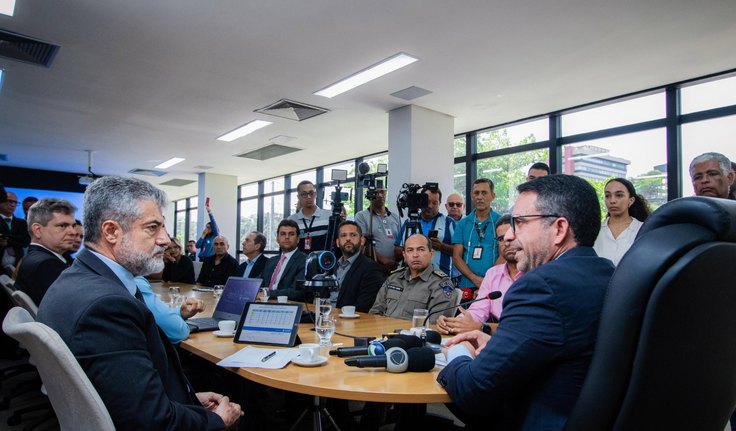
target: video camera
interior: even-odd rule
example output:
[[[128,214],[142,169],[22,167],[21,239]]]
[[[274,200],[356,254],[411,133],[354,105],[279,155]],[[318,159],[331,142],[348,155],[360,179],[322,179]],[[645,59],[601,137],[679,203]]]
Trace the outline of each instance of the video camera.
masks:
[[[358,165],[359,175],[359,180],[364,188],[366,189],[365,196],[366,200],[373,201],[376,197],[376,189],[385,189],[385,182],[381,180],[378,180],[378,178],[387,176],[387,164],[380,163],[378,164],[376,173],[369,173],[370,169],[370,164],[363,162]]]
[[[338,283],[334,275],[331,273],[335,266],[337,259],[335,255],[330,251],[317,251],[309,253],[305,263],[303,287],[307,298],[316,296],[321,297],[329,297],[329,291],[338,288]]]
[[[423,185],[408,183],[404,183],[398,194],[396,204],[400,215],[403,219],[403,211],[401,210],[408,209],[407,213],[410,220],[417,220],[420,210],[427,207],[429,203],[428,197],[425,192],[428,191],[436,192],[439,188],[437,182],[428,182]]]

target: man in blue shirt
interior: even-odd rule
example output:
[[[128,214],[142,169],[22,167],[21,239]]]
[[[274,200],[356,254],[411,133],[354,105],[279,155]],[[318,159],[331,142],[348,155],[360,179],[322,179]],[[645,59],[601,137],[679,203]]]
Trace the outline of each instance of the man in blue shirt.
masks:
[[[433,265],[449,276],[452,272],[453,264],[452,258],[453,252],[452,240],[455,227],[455,221],[439,212],[442,196],[442,191],[438,188],[433,190],[428,188],[425,192],[428,197],[428,206],[421,209],[420,215],[417,221],[421,227],[421,233],[430,238],[432,244],[432,248],[436,251],[432,260]],[[400,234],[396,237],[395,244],[395,254],[400,257],[403,252],[403,245],[406,234],[407,225],[408,221],[405,221],[402,226]],[[434,230],[438,233],[430,235]]]
[[[453,263],[462,275],[459,286],[463,291],[463,300],[471,300],[473,291],[479,288],[486,271],[495,264],[498,257],[498,246],[494,235],[495,223],[502,215],[491,209],[491,204],[495,198],[493,182],[489,179],[479,178],[474,182],[472,190],[472,198],[475,210],[467,216],[457,222],[452,240],[453,246]]]

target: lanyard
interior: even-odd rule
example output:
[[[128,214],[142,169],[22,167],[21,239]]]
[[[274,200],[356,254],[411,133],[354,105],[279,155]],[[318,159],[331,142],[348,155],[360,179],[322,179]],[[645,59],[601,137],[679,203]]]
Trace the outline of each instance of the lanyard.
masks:
[[[305,217],[304,219],[303,217],[302,220],[305,230],[304,231],[307,236],[312,236],[308,234],[310,234],[314,221],[316,217],[312,215],[309,226],[307,226]]]

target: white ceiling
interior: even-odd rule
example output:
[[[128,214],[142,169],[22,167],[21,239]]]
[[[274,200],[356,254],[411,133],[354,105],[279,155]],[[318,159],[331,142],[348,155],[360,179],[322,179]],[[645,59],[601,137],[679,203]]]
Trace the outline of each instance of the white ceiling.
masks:
[[[736,0],[558,0],[554,1],[448,0],[156,0],[17,0],[15,17],[0,16],[0,27],[62,46],[50,70],[0,58],[0,67],[6,71],[0,97],[0,153],[9,156],[1,165],[84,173],[87,164],[86,149],[94,150],[94,171],[99,174],[123,174],[134,168],[149,168],[175,155],[188,159],[152,182],[159,183],[173,178],[196,179],[197,165],[214,166],[209,172],[237,176],[241,184],[387,149],[388,111],[408,103],[389,94],[413,85],[433,91],[412,103],[454,116],[456,133],[472,130],[729,69],[736,67]],[[399,71],[329,100],[311,93],[401,50],[421,60]],[[283,97],[330,109],[329,113],[300,123],[252,112]],[[296,137],[288,144],[305,150],[264,162],[236,158],[232,155],[265,146],[277,134]],[[216,142],[216,137],[253,119],[266,119],[275,123],[233,143]],[[196,194],[196,185],[165,189],[173,199]]]

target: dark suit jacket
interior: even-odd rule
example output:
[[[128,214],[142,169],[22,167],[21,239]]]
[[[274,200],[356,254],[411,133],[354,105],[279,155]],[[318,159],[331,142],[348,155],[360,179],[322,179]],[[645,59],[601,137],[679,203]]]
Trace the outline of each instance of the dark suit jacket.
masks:
[[[497,330],[481,353],[473,360],[468,357],[457,358],[449,363],[438,375],[438,382],[446,389],[456,406],[474,422],[483,424],[489,430],[562,430],[578,396],[589,366],[595,342],[601,310],[606,290],[615,267],[609,260],[598,257],[591,247],[575,247],[558,258],[527,273],[513,284],[504,296],[503,310]]]
[[[265,254],[261,254],[256,260],[250,273],[247,278],[261,278],[261,275],[266,264],[269,259]],[[237,272],[237,276],[243,277],[247,266],[247,261],[240,264]]]
[[[24,257],[19,269],[17,278],[15,283],[15,287],[29,295],[38,306],[40,304],[47,290],[58,277],[69,265],[61,260],[51,252],[43,247],[36,245],[30,245],[28,254]]]
[[[176,351],[163,333],[158,329],[153,316],[143,301],[132,296],[119,279],[101,260],[85,248],[80,251],[72,266],[60,276],[47,292],[39,309],[38,320],[56,330],[68,346],[95,387],[108,410],[117,430],[176,429],[219,430],[224,428],[224,423],[217,415],[204,409],[198,401],[183,373]]]
[[[307,255],[303,252],[297,249],[288,261],[277,286],[271,293],[270,297],[274,298],[278,296],[284,295],[288,296],[289,300],[300,301],[304,299],[304,291],[296,288],[296,280],[304,280],[304,271]],[[275,269],[282,254],[278,254],[268,259],[261,275],[263,280],[262,286],[268,287]]]
[[[30,244],[31,240],[26,221],[16,217],[12,217],[11,223],[11,227],[9,228],[4,219],[0,219],[0,235],[3,235],[7,237],[7,247],[11,247],[13,249],[16,259],[16,263],[23,255],[23,248],[28,247]],[[3,247],[0,251],[0,258],[6,249]]]
[[[383,270],[376,262],[360,253],[351,266],[344,278],[338,294],[336,307],[340,308],[346,305],[354,305],[357,311],[368,312],[375,301],[377,294],[385,279],[383,275]]]
[[[162,275],[162,280],[169,281],[193,284],[195,283],[195,275],[192,260],[186,256],[182,255],[178,262],[170,263],[172,262],[166,262]]]
[[[215,255],[211,256],[204,259],[200,273],[197,279],[197,283],[208,286],[221,285],[225,285],[228,278],[237,274],[238,268],[238,263],[236,259],[230,255],[228,253],[221,261],[219,265],[215,265]]]

